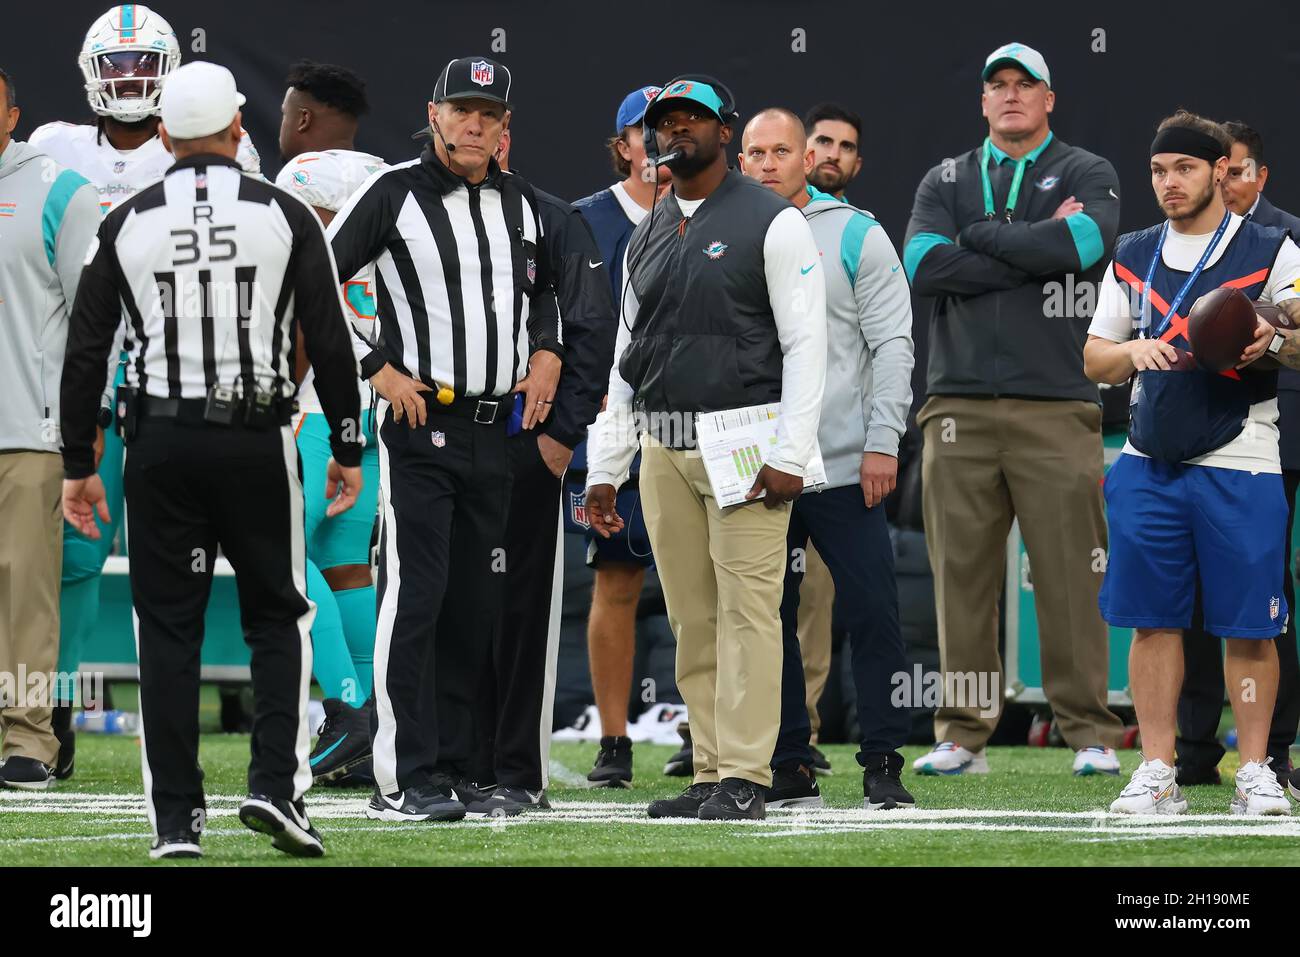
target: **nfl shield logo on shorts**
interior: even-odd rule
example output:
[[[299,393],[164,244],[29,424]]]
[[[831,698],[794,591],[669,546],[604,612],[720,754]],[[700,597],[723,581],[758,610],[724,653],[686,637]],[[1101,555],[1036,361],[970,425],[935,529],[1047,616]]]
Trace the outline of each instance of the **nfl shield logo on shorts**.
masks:
[[[535,282],[536,274],[536,260],[529,258],[526,262],[526,269],[528,281],[531,283]]]
[[[587,516],[587,511],[585,505],[585,490],[579,493],[569,492],[570,513],[572,521],[577,525],[584,528],[590,528],[590,524]]]
[[[494,66],[486,61],[473,61],[471,65],[471,78],[474,83],[484,87],[492,85],[494,78]]]
[[[446,443],[445,438],[445,433],[441,431],[433,431],[431,435],[432,440],[432,444],[436,447],[440,448],[444,447]]]
[[[1280,599],[1275,596],[1270,598],[1269,607],[1270,619],[1275,621],[1279,617],[1280,611]]]

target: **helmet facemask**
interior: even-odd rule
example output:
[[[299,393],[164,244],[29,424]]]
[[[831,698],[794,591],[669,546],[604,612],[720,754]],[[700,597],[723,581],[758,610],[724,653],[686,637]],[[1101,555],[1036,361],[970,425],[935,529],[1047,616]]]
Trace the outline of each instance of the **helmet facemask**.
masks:
[[[81,66],[91,107],[98,115],[111,117],[121,122],[137,122],[157,114],[162,85],[166,76],[178,66],[179,56],[171,51],[155,49],[119,49],[111,52],[81,57]]]

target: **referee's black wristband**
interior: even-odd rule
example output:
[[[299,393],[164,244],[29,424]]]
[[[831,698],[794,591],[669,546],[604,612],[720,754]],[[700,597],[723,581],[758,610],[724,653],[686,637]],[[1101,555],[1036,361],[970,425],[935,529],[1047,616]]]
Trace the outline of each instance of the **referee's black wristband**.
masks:
[[[368,380],[376,374],[383,366],[386,362],[385,358],[378,350],[374,350],[362,359],[359,364],[361,377]]]

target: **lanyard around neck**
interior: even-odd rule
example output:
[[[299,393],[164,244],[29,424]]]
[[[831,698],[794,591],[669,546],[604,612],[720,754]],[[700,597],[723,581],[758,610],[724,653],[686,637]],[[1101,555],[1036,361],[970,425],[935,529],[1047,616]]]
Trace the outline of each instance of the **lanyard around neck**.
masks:
[[[1144,337],[1158,338],[1172,321],[1178,308],[1200,275],[1224,234],[1231,219],[1231,214],[1226,211],[1224,216],[1197,263],[1171,302],[1160,326],[1152,333],[1148,333],[1150,326],[1150,299],[1152,284],[1157,267],[1161,260],[1163,247],[1169,230],[1169,223],[1167,219],[1162,227],[1154,254],[1145,278],[1140,304],[1140,319],[1139,330]]]
[[[985,212],[985,218],[990,221],[996,217],[994,198],[988,168],[992,147],[990,138],[986,137],[982,148],[980,169],[981,173]],[[1027,155],[1017,161],[1006,203],[1004,218],[1006,222],[1011,222],[1026,168],[1031,158]]]

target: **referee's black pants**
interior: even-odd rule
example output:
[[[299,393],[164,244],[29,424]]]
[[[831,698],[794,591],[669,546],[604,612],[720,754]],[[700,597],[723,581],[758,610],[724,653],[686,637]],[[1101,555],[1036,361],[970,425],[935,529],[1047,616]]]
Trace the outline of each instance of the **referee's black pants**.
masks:
[[[1216,736],[1225,700],[1225,683],[1220,639],[1204,631],[1199,594],[1191,627],[1183,633],[1184,679],[1178,705],[1177,763],[1190,768],[1215,768],[1226,751]],[[1295,740],[1300,719],[1300,656],[1297,651],[1295,594],[1292,564],[1292,526],[1295,516],[1297,490],[1300,486],[1300,470],[1283,470],[1284,488],[1288,506],[1285,555],[1284,594],[1290,610],[1286,630],[1275,639],[1279,662],[1279,683],[1267,748],[1274,771],[1288,768],[1290,746]]]
[[[559,508],[562,480],[553,475],[538,451],[536,430],[525,430],[507,440],[514,478],[506,534],[508,562],[503,607],[491,647],[491,659],[483,670],[478,698],[477,755],[468,776],[481,785],[495,783],[538,791],[547,785],[563,582],[562,539]]]
[[[199,833],[206,815],[201,772],[198,762],[200,655],[206,610],[218,545],[235,570],[244,637],[250,648],[255,703],[248,791],[291,800],[301,797],[311,783],[307,708],[311,669],[310,629],[315,609],[306,599],[303,497],[298,452],[288,426],[262,431],[145,418],[127,447],[124,481],[140,679],[141,752],[146,800],[156,834]]]
[[[508,559],[504,541],[511,482],[506,442],[507,398],[492,424],[480,424],[428,402],[427,424],[411,428],[406,420],[394,424],[387,401],[378,406],[382,526],[379,551],[378,610],[374,663],[373,762],[377,788],[386,795],[427,783],[445,766],[467,768],[474,754],[475,699],[500,605]]]

